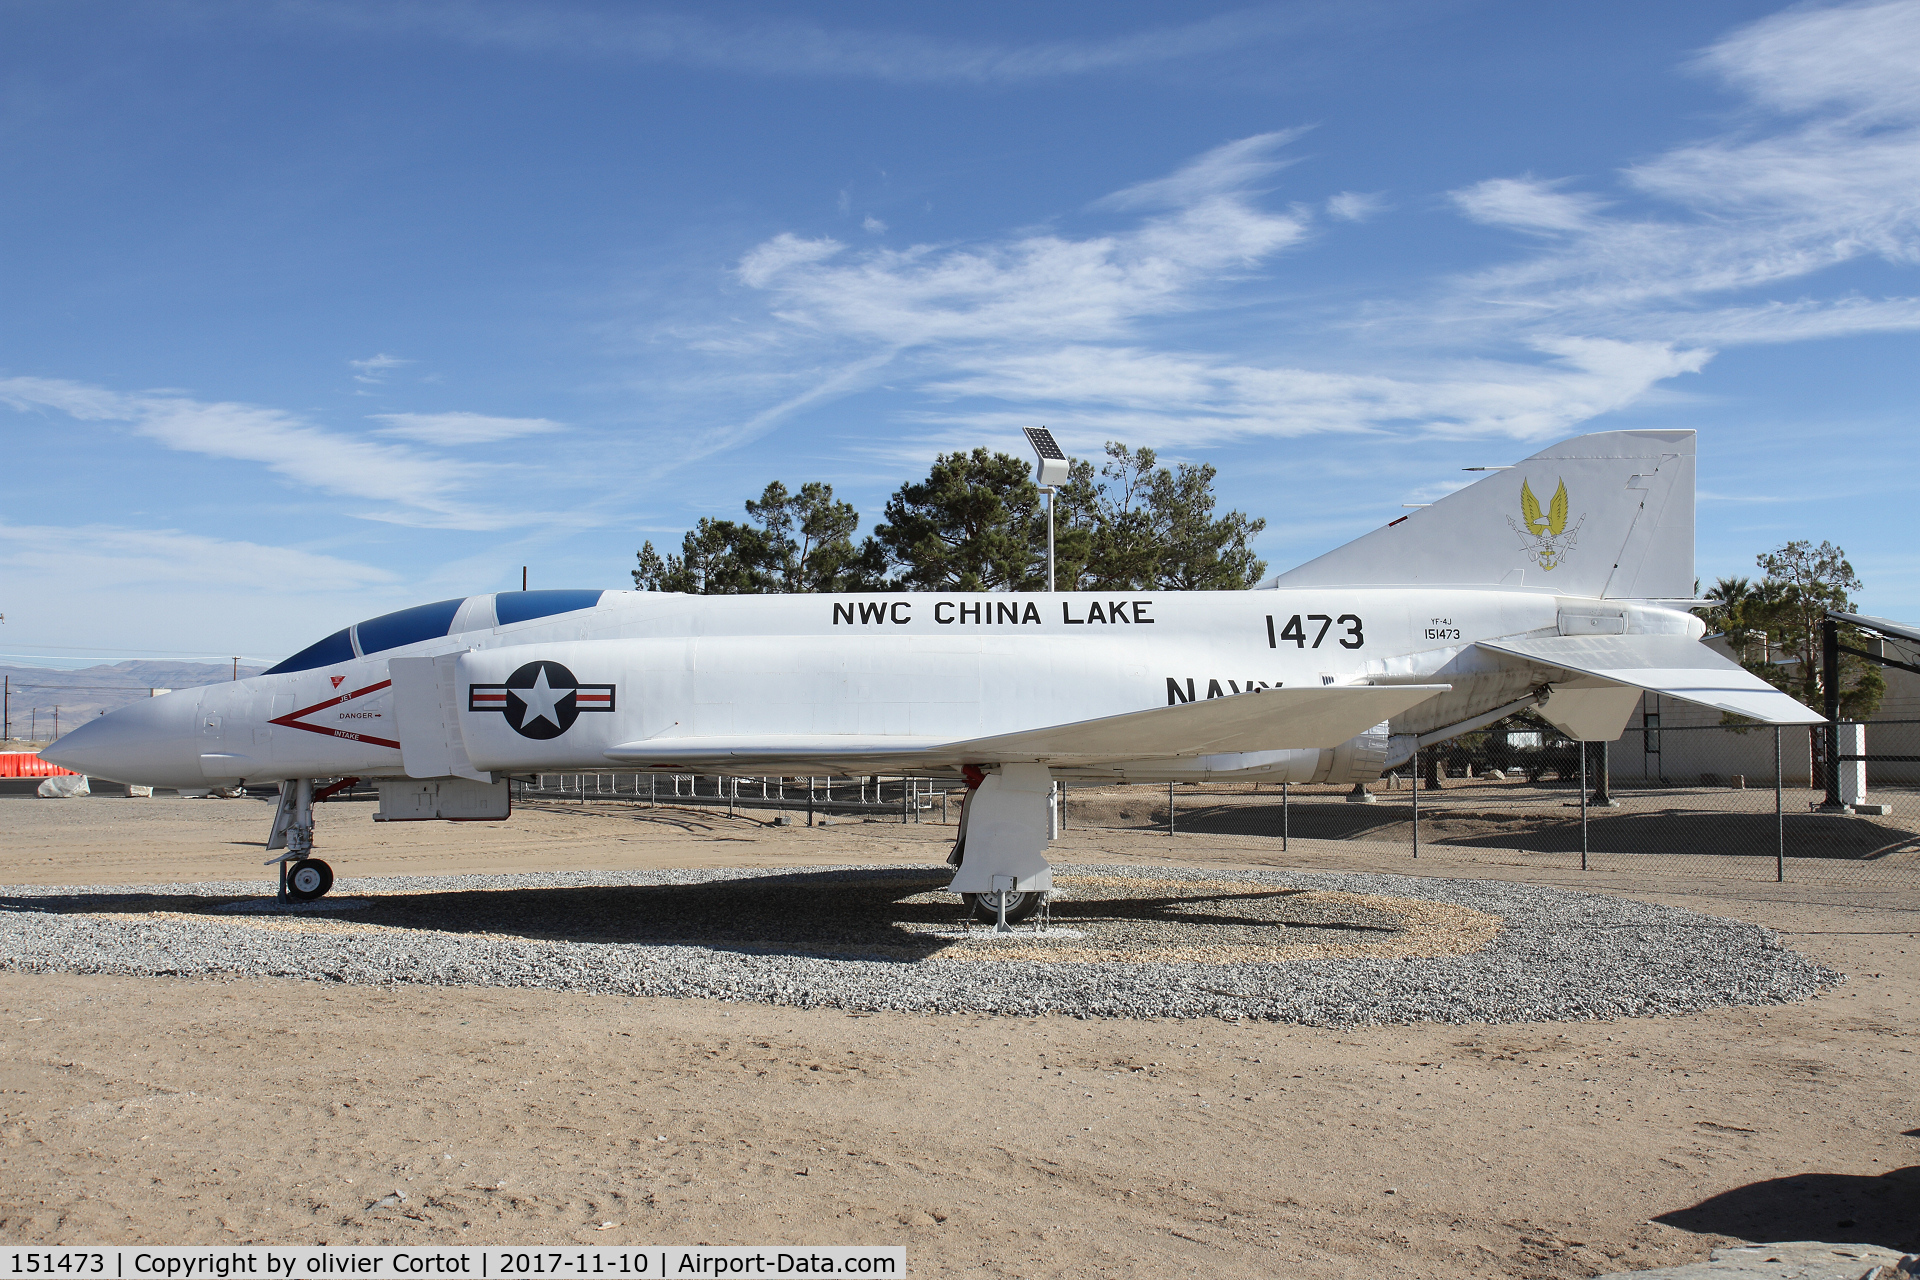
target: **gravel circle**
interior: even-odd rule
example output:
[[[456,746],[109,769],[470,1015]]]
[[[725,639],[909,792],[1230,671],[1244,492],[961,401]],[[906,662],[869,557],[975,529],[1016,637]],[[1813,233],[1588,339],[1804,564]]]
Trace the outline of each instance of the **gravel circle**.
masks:
[[[264,902],[258,881],[114,887],[22,886],[0,888],[0,966],[14,971],[233,978],[288,977],[368,986],[406,983],[541,989],[851,1009],[1092,1017],[1230,1017],[1330,1026],[1587,1020],[1680,1014],[1730,1005],[1763,1005],[1809,999],[1843,979],[1752,924],[1616,897],[1524,884],[1363,874],[1072,865],[1055,868],[1068,890],[1055,921],[1081,938],[1057,959],[1034,958],[1034,949],[968,944],[942,867],[854,867],[762,872],[726,869],[343,879],[339,898],[281,911]],[[1334,929],[1392,933],[1393,911],[1382,899],[1411,900],[1499,922],[1463,954],[1307,954],[1295,960],[1126,960],[1128,929],[1162,950],[1191,938],[1195,954],[1240,954],[1258,932],[1316,938]],[[1221,885],[1245,888],[1235,900],[1315,902],[1305,915],[1220,916]],[[1142,891],[1109,893],[1111,911],[1072,890],[1074,878]],[[1224,930],[1239,951],[1211,946]],[[1095,943],[1109,959],[1083,960]]]

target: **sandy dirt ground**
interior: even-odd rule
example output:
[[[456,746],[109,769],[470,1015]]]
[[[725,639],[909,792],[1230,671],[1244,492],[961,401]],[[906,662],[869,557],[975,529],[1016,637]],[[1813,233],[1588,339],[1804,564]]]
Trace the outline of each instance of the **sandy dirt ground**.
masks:
[[[0,1238],[13,1242],[296,1243],[902,1243],[912,1272],[1060,1276],[1581,1276],[1696,1259],[1729,1240],[1829,1239],[1920,1250],[1920,905],[1911,894],[1614,872],[1580,873],[1408,857],[1401,846],[1234,836],[1069,829],[1055,861],[1343,869],[1524,879],[1612,892],[1760,922],[1849,979],[1825,998],[1799,1005],[1608,1023],[1321,1029],[1251,1023],[887,1015],[493,989],[349,988],[291,981],[223,982],[0,973]],[[607,805],[526,807],[508,824],[375,826],[370,803],[324,809],[321,846],[341,875],[937,861],[952,828],[879,822],[775,829],[751,818]],[[108,799],[0,802],[0,883],[101,885],[262,877],[266,803]]]

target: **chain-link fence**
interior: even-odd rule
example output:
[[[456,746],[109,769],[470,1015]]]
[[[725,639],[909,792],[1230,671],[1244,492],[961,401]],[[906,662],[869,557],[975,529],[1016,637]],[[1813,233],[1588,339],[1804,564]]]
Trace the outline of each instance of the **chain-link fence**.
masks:
[[[1348,841],[1404,848],[1405,856],[1570,869],[1653,871],[1688,876],[1920,888],[1920,719],[1865,724],[1862,751],[1845,751],[1829,766],[1826,727],[1779,729],[1745,725],[1634,728],[1618,742],[1580,746],[1543,727],[1480,734],[1436,745],[1366,787],[1230,783],[1111,785],[1074,782],[1064,790],[1062,826],[1268,838],[1284,848],[1292,839]],[[911,822],[957,823],[965,789],[951,783],[916,778],[734,777],[699,774],[547,773],[514,779],[515,800],[578,803],[605,801],[787,815],[792,822],[859,816]],[[1827,804],[1830,782],[1843,791],[1844,807]]]
[[[692,806],[717,808],[730,812],[770,810],[809,820],[833,815],[890,817],[906,822],[957,820],[959,795],[937,782],[911,777],[870,777],[722,776],[698,774],[593,773],[541,773],[512,779],[514,801],[586,802],[616,800],[651,806]]]
[[[1417,758],[1366,787],[1212,784],[1073,790],[1069,804],[1077,824],[1170,829],[1188,833],[1389,843],[1455,860],[1485,859],[1563,869],[1651,870],[1725,878],[1811,880],[1920,887],[1920,721],[1886,721],[1865,725],[1865,751],[1842,754],[1835,772],[1864,765],[1845,806],[1829,806],[1825,729],[1717,726],[1632,732],[1616,743],[1579,745],[1545,732],[1518,732],[1428,747]]]

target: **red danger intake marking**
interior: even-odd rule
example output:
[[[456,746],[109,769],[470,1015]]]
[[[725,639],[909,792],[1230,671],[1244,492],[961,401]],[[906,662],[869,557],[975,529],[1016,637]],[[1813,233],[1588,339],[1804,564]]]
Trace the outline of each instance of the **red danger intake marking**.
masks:
[[[338,738],[400,750],[400,744],[396,741],[334,726],[306,723],[304,717],[354,700],[390,687],[392,680],[386,680],[334,698],[299,709],[271,720],[272,724]],[[358,718],[371,717],[373,713],[343,713]]]

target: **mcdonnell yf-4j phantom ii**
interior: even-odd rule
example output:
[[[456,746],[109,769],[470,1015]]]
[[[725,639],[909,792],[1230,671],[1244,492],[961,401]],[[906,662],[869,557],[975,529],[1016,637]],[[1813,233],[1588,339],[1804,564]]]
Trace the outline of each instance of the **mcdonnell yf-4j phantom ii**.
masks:
[[[503,592],[425,604],[344,627],[254,678],[159,696],[88,722],[43,753],[55,764],[115,781],[182,788],[281,781],[272,839],[293,898],[325,894],[333,875],[311,852],[314,783],[350,777],[377,781],[383,820],[506,818],[510,774],[599,770],[965,778],[968,788],[949,885],[980,913],[1025,915],[1050,891],[1048,794],[1055,779],[1224,780],[1346,784],[1374,780],[1418,749],[1529,707],[1576,741],[1617,739],[1644,690],[1778,725],[1823,719],[1701,643],[1703,623],[1692,614],[1695,439],[1691,431],[1618,431],[1571,438],[1250,590],[1226,592],[897,593],[712,596],[585,590]]]

